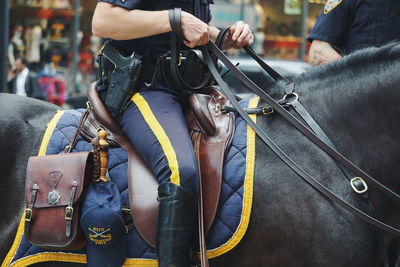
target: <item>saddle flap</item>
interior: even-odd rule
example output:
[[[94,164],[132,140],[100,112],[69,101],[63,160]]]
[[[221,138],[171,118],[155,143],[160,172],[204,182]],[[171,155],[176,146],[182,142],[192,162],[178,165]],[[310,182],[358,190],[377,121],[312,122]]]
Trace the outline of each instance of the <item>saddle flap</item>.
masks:
[[[73,204],[79,199],[85,186],[90,179],[85,179],[85,177],[92,177],[93,171],[93,152],[75,152],[73,153],[30,157],[28,162],[25,192],[26,206],[28,207],[34,189],[37,189],[36,199],[33,205],[34,208],[56,207],[61,206],[68,206],[71,201],[71,194],[73,187],[77,187],[74,193]]]
[[[203,134],[192,134],[192,141],[194,145],[196,153],[199,159],[203,196],[204,218],[204,228],[206,233],[210,229],[215,218],[217,211],[220,196],[223,166],[225,156],[230,147],[235,130],[235,118],[232,113],[222,113],[221,107],[229,104],[227,98],[220,92],[216,86],[210,86],[203,90],[206,94],[207,98],[202,96],[192,97],[209,101],[203,104],[203,110],[207,110],[208,117],[202,116],[203,119],[212,120],[213,130],[213,135]],[[200,128],[202,123],[198,120],[199,116],[194,115],[195,111],[193,109],[193,115]],[[189,127],[194,125],[189,118],[188,123]],[[209,125],[212,123],[206,123]]]
[[[211,95],[203,94],[192,94],[189,98],[189,103],[194,117],[197,124],[201,131],[205,133],[206,135],[211,136],[215,134],[216,128],[214,121],[210,112],[208,108],[207,108],[212,96]]]

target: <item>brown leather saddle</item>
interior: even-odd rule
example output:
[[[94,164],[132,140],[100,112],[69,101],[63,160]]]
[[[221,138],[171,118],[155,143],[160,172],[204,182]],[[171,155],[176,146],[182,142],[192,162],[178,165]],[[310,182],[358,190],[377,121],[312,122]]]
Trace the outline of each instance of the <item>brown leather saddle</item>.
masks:
[[[217,210],[221,186],[223,162],[225,154],[231,143],[234,132],[234,117],[232,113],[222,113],[222,106],[228,105],[227,99],[219,92],[217,87],[207,87],[199,94],[192,94],[189,99],[191,108],[186,115],[188,126],[198,159],[201,173],[204,219],[204,231],[210,229]],[[155,246],[158,210],[158,183],[153,173],[142,159],[117,122],[108,112],[98,95],[96,88],[96,83],[92,83],[87,92],[90,112],[81,130],[81,135],[85,140],[89,141],[96,137],[98,129],[105,129],[108,133],[107,138],[111,144],[121,146],[128,153],[128,186],[130,207],[136,228],[141,235],[150,245]]]

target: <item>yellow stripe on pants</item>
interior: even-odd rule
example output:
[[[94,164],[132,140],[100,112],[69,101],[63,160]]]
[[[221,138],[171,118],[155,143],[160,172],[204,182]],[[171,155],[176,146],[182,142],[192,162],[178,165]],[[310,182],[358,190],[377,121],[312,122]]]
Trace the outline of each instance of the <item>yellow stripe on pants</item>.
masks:
[[[144,119],[149,126],[152,131],[155,135],[163,150],[166,156],[171,173],[170,181],[176,185],[180,186],[180,180],[179,167],[176,155],[171,143],[169,139],[164,130],[153,113],[148,103],[140,93],[135,93],[132,98],[132,100],[136,105],[144,118]]]

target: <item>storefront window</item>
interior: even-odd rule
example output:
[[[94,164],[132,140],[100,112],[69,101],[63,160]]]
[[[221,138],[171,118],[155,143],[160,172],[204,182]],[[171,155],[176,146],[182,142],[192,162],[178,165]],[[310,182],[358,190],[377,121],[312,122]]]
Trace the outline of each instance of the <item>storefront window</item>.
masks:
[[[322,10],[326,0],[308,0],[305,6],[303,0],[255,0],[251,1],[237,0],[228,1],[220,0],[215,1],[213,22],[218,27],[227,27],[236,20],[241,19],[250,25],[255,35],[255,42],[253,46],[257,53],[268,58],[273,58],[299,60],[307,60],[307,52],[302,59],[301,50],[302,43],[308,49],[308,45],[305,40],[308,35],[318,16]],[[307,18],[303,19],[303,10],[304,6],[308,9],[306,14]],[[304,32],[303,27],[307,30]]]
[[[95,53],[98,49],[99,41],[91,36],[90,23],[96,0],[88,0],[80,1],[79,13],[80,27],[78,32],[74,31],[74,0],[18,0],[9,2],[10,12],[10,41],[8,49],[8,58],[10,70],[15,68],[15,59],[22,57],[27,60],[29,69],[38,73],[40,86],[48,95],[48,101],[62,106],[68,96],[84,94],[87,85],[95,79],[94,60]],[[78,71],[73,74],[71,70],[73,63],[73,37],[75,33],[78,47],[77,64]],[[72,85],[78,85],[77,88],[71,88]]]

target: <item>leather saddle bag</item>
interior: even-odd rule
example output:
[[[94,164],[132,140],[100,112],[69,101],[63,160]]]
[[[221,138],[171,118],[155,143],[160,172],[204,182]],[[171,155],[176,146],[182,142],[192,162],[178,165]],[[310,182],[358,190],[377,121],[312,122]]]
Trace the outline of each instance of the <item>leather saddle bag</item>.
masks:
[[[93,152],[75,152],[62,154],[30,157],[28,162],[25,189],[25,199],[26,203],[25,216],[25,234],[30,242],[34,245],[54,250],[75,250],[83,248],[87,242],[79,226],[79,218],[81,211],[80,201],[82,197],[82,193],[89,182],[93,180]]]

